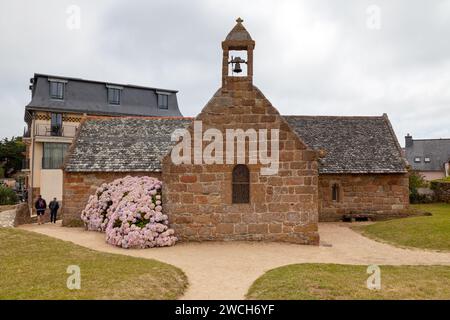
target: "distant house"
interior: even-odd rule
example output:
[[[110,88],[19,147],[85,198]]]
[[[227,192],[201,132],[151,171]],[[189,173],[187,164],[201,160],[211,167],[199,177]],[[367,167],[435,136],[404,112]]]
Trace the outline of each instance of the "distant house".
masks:
[[[431,180],[443,178],[450,175],[449,169],[450,157],[450,139],[414,139],[409,133],[405,138],[405,156],[414,171],[416,171],[423,175],[426,180]]]
[[[30,80],[30,89],[32,93],[31,101],[25,108],[24,119],[27,125],[24,134],[24,141],[27,145],[26,158],[23,171],[26,175],[26,184],[30,203],[39,193],[48,201],[54,197],[62,200],[62,172],[61,168],[65,154],[74,137],[81,120],[86,116],[151,116],[181,116],[177,101],[177,91],[171,90],[120,84],[41,74],[36,74]]]

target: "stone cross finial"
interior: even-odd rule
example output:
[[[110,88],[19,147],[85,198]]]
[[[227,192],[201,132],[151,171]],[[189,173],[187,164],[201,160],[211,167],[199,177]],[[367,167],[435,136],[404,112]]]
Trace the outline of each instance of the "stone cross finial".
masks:
[[[238,23],[242,23],[244,20],[239,17],[238,18],[236,21]]]

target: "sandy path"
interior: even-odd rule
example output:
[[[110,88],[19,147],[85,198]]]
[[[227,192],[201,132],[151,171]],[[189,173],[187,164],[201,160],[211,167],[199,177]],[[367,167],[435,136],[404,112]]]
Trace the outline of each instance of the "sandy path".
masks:
[[[16,210],[15,209],[13,210],[7,210],[0,212],[0,227],[14,227],[14,222],[16,214]]]
[[[278,243],[240,242],[186,243],[181,243],[169,248],[157,248],[142,250],[128,250],[114,247],[105,243],[105,234],[85,231],[79,228],[64,228],[57,224],[33,225],[26,225],[19,228],[40,233],[71,242],[95,250],[146,258],[153,258],[180,267],[188,277],[190,285],[183,299],[242,299],[253,281],[270,269],[288,264],[309,262],[320,263],[358,264],[367,265],[371,264],[408,265],[450,265],[450,253],[442,253],[419,250],[403,249],[371,240],[338,223],[327,223],[319,225],[319,230],[322,242],[332,244],[332,247],[322,246],[307,246]]]

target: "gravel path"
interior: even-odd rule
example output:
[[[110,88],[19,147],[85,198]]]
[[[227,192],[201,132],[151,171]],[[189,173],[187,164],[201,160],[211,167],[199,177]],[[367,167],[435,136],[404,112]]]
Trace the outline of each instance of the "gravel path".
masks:
[[[450,265],[450,253],[444,253],[420,250],[399,248],[386,244],[377,242],[362,236],[341,223],[323,223],[318,226],[323,246],[305,246],[292,244],[274,243],[246,242],[181,243],[169,248],[155,248],[143,250],[129,250],[114,247],[105,243],[105,234],[85,231],[80,228],[62,228],[59,224],[31,225],[21,226],[22,229],[36,232],[72,242],[95,250],[146,258],[153,258],[180,267],[188,277],[190,285],[183,299],[243,299],[248,289],[254,281],[268,270],[281,266],[296,263],[331,263],[367,265],[371,264],[390,265]],[[325,244],[332,244],[331,248]]]
[[[9,210],[1,212],[0,213],[0,227],[14,227],[14,222],[16,214],[16,210],[15,209],[13,210]]]

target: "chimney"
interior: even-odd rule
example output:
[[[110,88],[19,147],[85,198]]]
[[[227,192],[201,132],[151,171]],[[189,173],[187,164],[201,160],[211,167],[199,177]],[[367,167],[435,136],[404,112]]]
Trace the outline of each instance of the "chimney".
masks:
[[[408,133],[405,137],[405,148],[409,148],[413,146],[413,140],[412,136]]]

